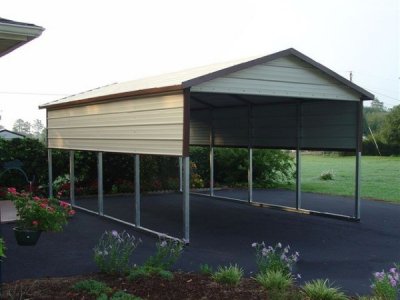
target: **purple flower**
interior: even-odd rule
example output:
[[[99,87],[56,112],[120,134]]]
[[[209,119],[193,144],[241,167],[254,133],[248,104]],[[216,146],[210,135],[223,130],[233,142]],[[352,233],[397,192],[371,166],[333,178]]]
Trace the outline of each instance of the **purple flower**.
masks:
[[[254,248],[257,246],[257,243],[255,242],[250,245]]]
[[[277,248],[282,248],[282,244],[280,242],[277,244]]]
[[[395,274],[396,272],[396,268],[391,268],[389,271],[390,273]]]
[[[163,248],[167,246],[167,242],[166,241],[162,241],[160,244],[160,248],[161,247]]]
[[[115,230],[114,230],[111,232],[114,237],[118,237],[118,232]]]
[[[297,274],[297,278],[299,279],[303,278],[301,276],[301,274]]]

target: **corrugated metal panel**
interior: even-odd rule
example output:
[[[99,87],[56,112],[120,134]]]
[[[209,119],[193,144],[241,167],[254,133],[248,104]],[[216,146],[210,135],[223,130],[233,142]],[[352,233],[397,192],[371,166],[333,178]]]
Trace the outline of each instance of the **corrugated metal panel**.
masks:
[[[118,101],[106,103],[48,111],[48,124],[49,148],[56,148],[83,150],[149,154],[182,155],[183,143],[183,94],[162,95],[155,97],[150,97]]]
[[[347,102],[345,103],[336,101],[334,102],[321,102],[309,103],[305,102],[302,107],[302,147],[305,148],[355,149],[356,145],[356,127],[357,103],[353,102]]]
[[[253,109],[252,116],[252,122],[253,126],[252,135],[252,142],[253,146],[258,147],[290,148],[295,148],[297,143],[297,105],[295,104],[282,103],[282,104],[259,106]]]
[[[92,140],[72,139],[48,139],[49,148],[66,149],[71,149],[91,151],[102,151],[109,152],[132,153],[144,154],[163,155],[175,155],[173,156],[181,155],[182,151],[182,144],[177,143],[176,141],[160,140],[114,140],[102,139],[100,140],[96,139]]]
[[[254,66],[192,87],[192,92],[202,92],[223,93],[257,95],[293,97],[298,98],[344,100],[359,101],[360,95],[343,84],[314,67],[293,56],[289,56],[280,58],[270,62]]]
[[[190,126],[190,144],[195,145],[209,145],[210,141],[211,118],[211,111],[209,109],[205,110],[191,111]]]
[[[248,132],[248,111],[246,107],[238,107],[234,108],[214,109],[213,112],[214,143],[217,146],[247,146],[249,141]]]

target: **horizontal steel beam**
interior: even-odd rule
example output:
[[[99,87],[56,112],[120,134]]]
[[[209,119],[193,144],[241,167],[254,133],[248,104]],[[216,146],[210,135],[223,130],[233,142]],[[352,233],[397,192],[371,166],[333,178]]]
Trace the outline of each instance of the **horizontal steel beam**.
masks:
[[[135,224],[107,215],[104,214],[100,216],[100,217],[114,221],[132,227],[137,230],[154,235],[158,237],[162,236],[171,240],[179,241],[181,242],[185,242],[184,240],[179,238],[168,235],[164,233],[158,232],[142,226],[136,226]],[[99,216],[98,212],[82,207],[77,205],[73,205],[72,207],[78,210],[79,210],[95,215]]]
[[[319,216],[336,219],[348,221],[359,222],[360,220],[354,217],[345,215],[326,212],[322,212],[318,211],[303,209],[297,209],[294,207],[283,206],[258,202],[249,202],[246,200],[238,199],[229,197],[219,196],[211,196],[207,194],[193,192],[190,194],[206,197],[214,198],[222,200],[234,202],[238,202],[243,204],[263,208],[269,208],[284,211],[309,215]]]

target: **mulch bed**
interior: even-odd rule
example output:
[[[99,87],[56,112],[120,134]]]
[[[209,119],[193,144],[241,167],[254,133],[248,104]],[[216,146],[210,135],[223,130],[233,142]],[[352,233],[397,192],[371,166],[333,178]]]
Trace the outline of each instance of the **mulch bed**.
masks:
[[[254,279],[248,278],[243,279],[240,284],[234,287],[216,283],[209,277],[204,275],[193,273],[184,273],[176,272],[172,280],[163,279],[157,276],[130,281],[123,277],[109,276],[102,274],[93,274],[82,276],[55,278],[21,280],[10,283],[4,283],[2,286],[2,299],[73,299],[88,300],[97,298],[87,294],[73,290],[72,286],[77,282],[86,279],[94,279],[105,283],[115,291],[121,290],[144,299],[208,299],[228,299],[232,300],[239,299],[268,299],[267,292],[256,283]]]

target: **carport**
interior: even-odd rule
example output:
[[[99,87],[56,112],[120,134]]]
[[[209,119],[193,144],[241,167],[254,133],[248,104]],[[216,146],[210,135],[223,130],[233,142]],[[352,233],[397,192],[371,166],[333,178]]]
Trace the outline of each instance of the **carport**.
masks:
[[[71,202],[75,207],[74,150],[97,152],[98,166],[98,214],[103,217],[116,219],[103,213],[103,171],[102,152],[135,153],[135,223],[125,223],[143,230],[158,233],[140,225],[140,154],[175,156],[179,158],[183,204],[183,238],[189,243],[190,187],[190,170],[189,145],[210,147],[210,197],[214,197],[214,147],[244,147],[248,149],[249,160],[248,175],[248,199],[243,203],[263,207],[270,207],[302,213],[322,215],[360,221],[360,169],[363,101],[375,98],[372,94],[294,49],[288,49],[267,56],[197,68],[150,78],[109,85],[42,105],[47,111],[49,174],[49,193],[52,197],[52,149],[70,150]],[[352,151],[356,154],[355,173],[355,195],[354,214],[350,216],[338,215],[302,209],[301,198],[301,150]],[[286,207],[255,202],[252,198],[252,153],[255,148],[287,149],[296,150],[296,207]]]

